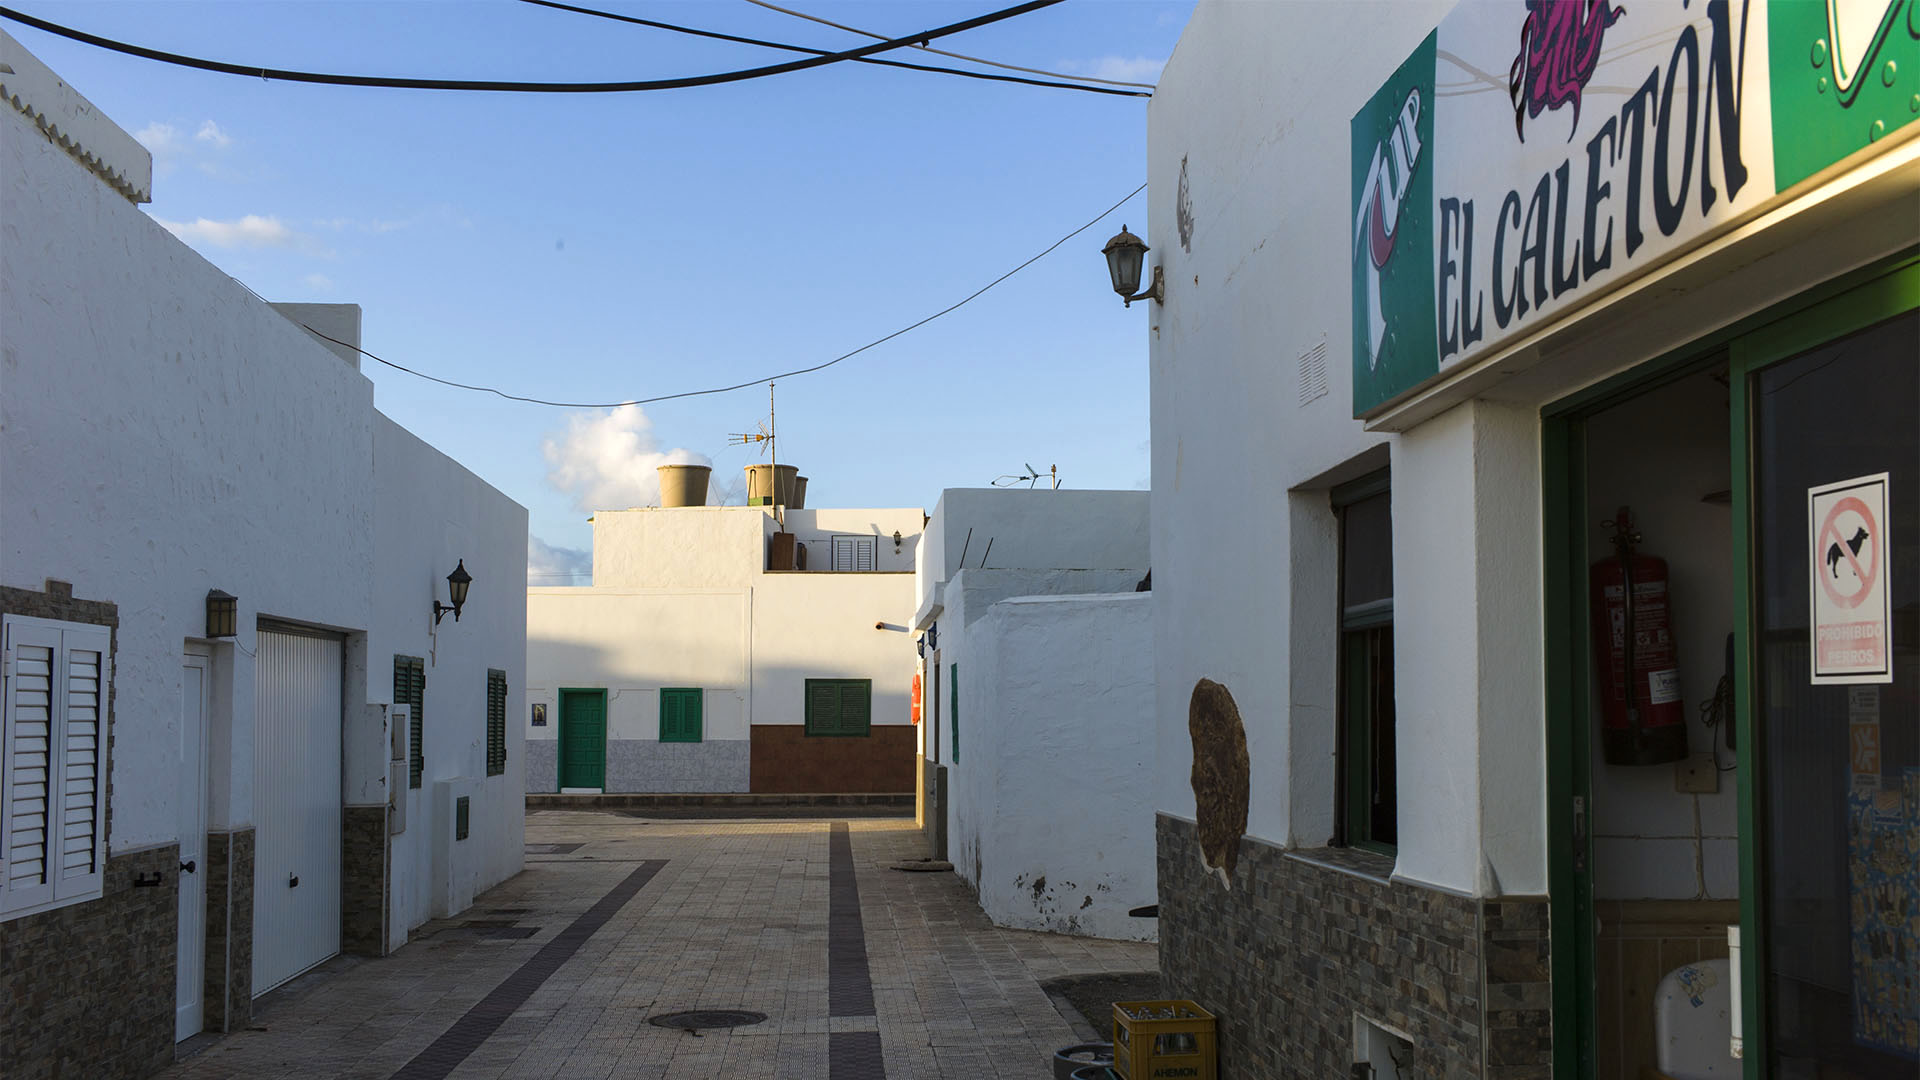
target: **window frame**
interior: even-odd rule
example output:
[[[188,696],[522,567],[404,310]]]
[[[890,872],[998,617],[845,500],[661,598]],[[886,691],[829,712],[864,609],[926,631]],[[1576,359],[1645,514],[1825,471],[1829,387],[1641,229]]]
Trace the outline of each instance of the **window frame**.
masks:
[[[506,707],[508,695],[507,673],[502,669],[489,668],[487,672],[486,764],[485,775],[490,776],[504,775],[507,761],[506,738]]]
[[[658,741],[662,743],[674,743],[693,744],[704,742],[704,689],[697,687],[662,687],[659,691],[659,722]],[[692,736],[688,737],[685,732],[669,736],[668,711],[670,699],[692,703]]]
[[[1382,679],[1379,667],[1384,663],[1388,730],[1397,732],[1397,703],[1393,688],[1393,638],[1394,620],[1391,554],[1391,471],[1383,468],[1330,490],[1329,501],[1336,520],[1337,741],[1336,844],[1392,857],[1397,855],[1397,753],[1389,757],[1396,819],[1392,836],[1382,840],[1374,830],[1372,806],[1384,784],[1376,784],[1375,772],[1381,763],[1375,728],[1380,724],[1374,692]],[[1357,505],[1382,496],[1388,500],[1388,596],[1348,607],[1346,600],[1348,557],[1348,510]]]
[[[804,680],[803,696],[804,724],[805,737],[842,738],[861,738],[870,737],[872,728],[872,678],[809,678]],[[827,730],[816,718],[814,704],[814,689],[829,685],[835,686],[838,692],[843,694],[849,688],[858,686],[864,695],[865,722],[860,730]]]
[[[113,670],[113,631],[108,625],[7,614],[0,621],[0,634],[6,658],[4,690],[0,692],[0,783],[11,790],[11,749],[16,713],[14,697],[19,676],[19,651],[25,637],[34,645],[50,648],[48,706],[48,787],[43,824],[45,880],[27,889],[9,885],[5,871],[0,870],[0,922],[99,899],[104,895],[104,870],[107,857],[106,827]],[[65,820],[54,820],[66,801],[68,730],[72,717],[70,698],[73,689],[71,657],[76,651],[98,654],[94,708],[94,758],[91,871],[69,877],[62,874],[60,853],[53,850],[55,830],[64,833]],[[12,800],[10,796],[0,812],[0,850],[12,850]]]

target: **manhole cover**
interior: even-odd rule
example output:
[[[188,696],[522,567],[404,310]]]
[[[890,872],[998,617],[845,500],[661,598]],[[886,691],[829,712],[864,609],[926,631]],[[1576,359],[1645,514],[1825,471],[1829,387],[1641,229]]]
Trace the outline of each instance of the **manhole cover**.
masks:
[[[652,1016],[648,1021],[652,1025],[670,1028],[693,1030],[727,1028],[757,1024],[765,1021],[767,1017],[763,1013],[744,1010],[690,1010]]]

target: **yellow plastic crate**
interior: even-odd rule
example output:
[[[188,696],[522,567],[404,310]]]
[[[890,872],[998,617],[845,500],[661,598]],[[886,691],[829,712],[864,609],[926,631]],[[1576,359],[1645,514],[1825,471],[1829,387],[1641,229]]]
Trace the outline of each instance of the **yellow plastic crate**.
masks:
[[[1114,1069],[1123,1080],[1217,1080],[1216,1018],[1191,1000],[1115,1002],[1113,1017]]]

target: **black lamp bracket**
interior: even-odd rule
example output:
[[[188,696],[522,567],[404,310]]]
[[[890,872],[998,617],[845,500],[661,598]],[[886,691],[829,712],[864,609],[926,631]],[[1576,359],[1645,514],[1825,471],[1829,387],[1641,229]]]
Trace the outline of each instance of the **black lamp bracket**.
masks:
[[[1147,289],[1136,295],[1123,298],[1125,306],[1130,308],[1132,302],[1147,299],[1151,299],[1160,304],[1164,304],[1164,275],[1162,266],[1154,266],[1153,271],[1152,282]]]

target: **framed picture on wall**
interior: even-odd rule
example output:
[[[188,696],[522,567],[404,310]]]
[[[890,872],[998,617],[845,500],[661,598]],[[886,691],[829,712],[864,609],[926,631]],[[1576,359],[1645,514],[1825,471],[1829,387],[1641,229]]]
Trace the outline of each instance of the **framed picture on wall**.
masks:
[[[543,703],[536,703],[531,705],[531,725],[535,727],[547,726],[547,705]]]

